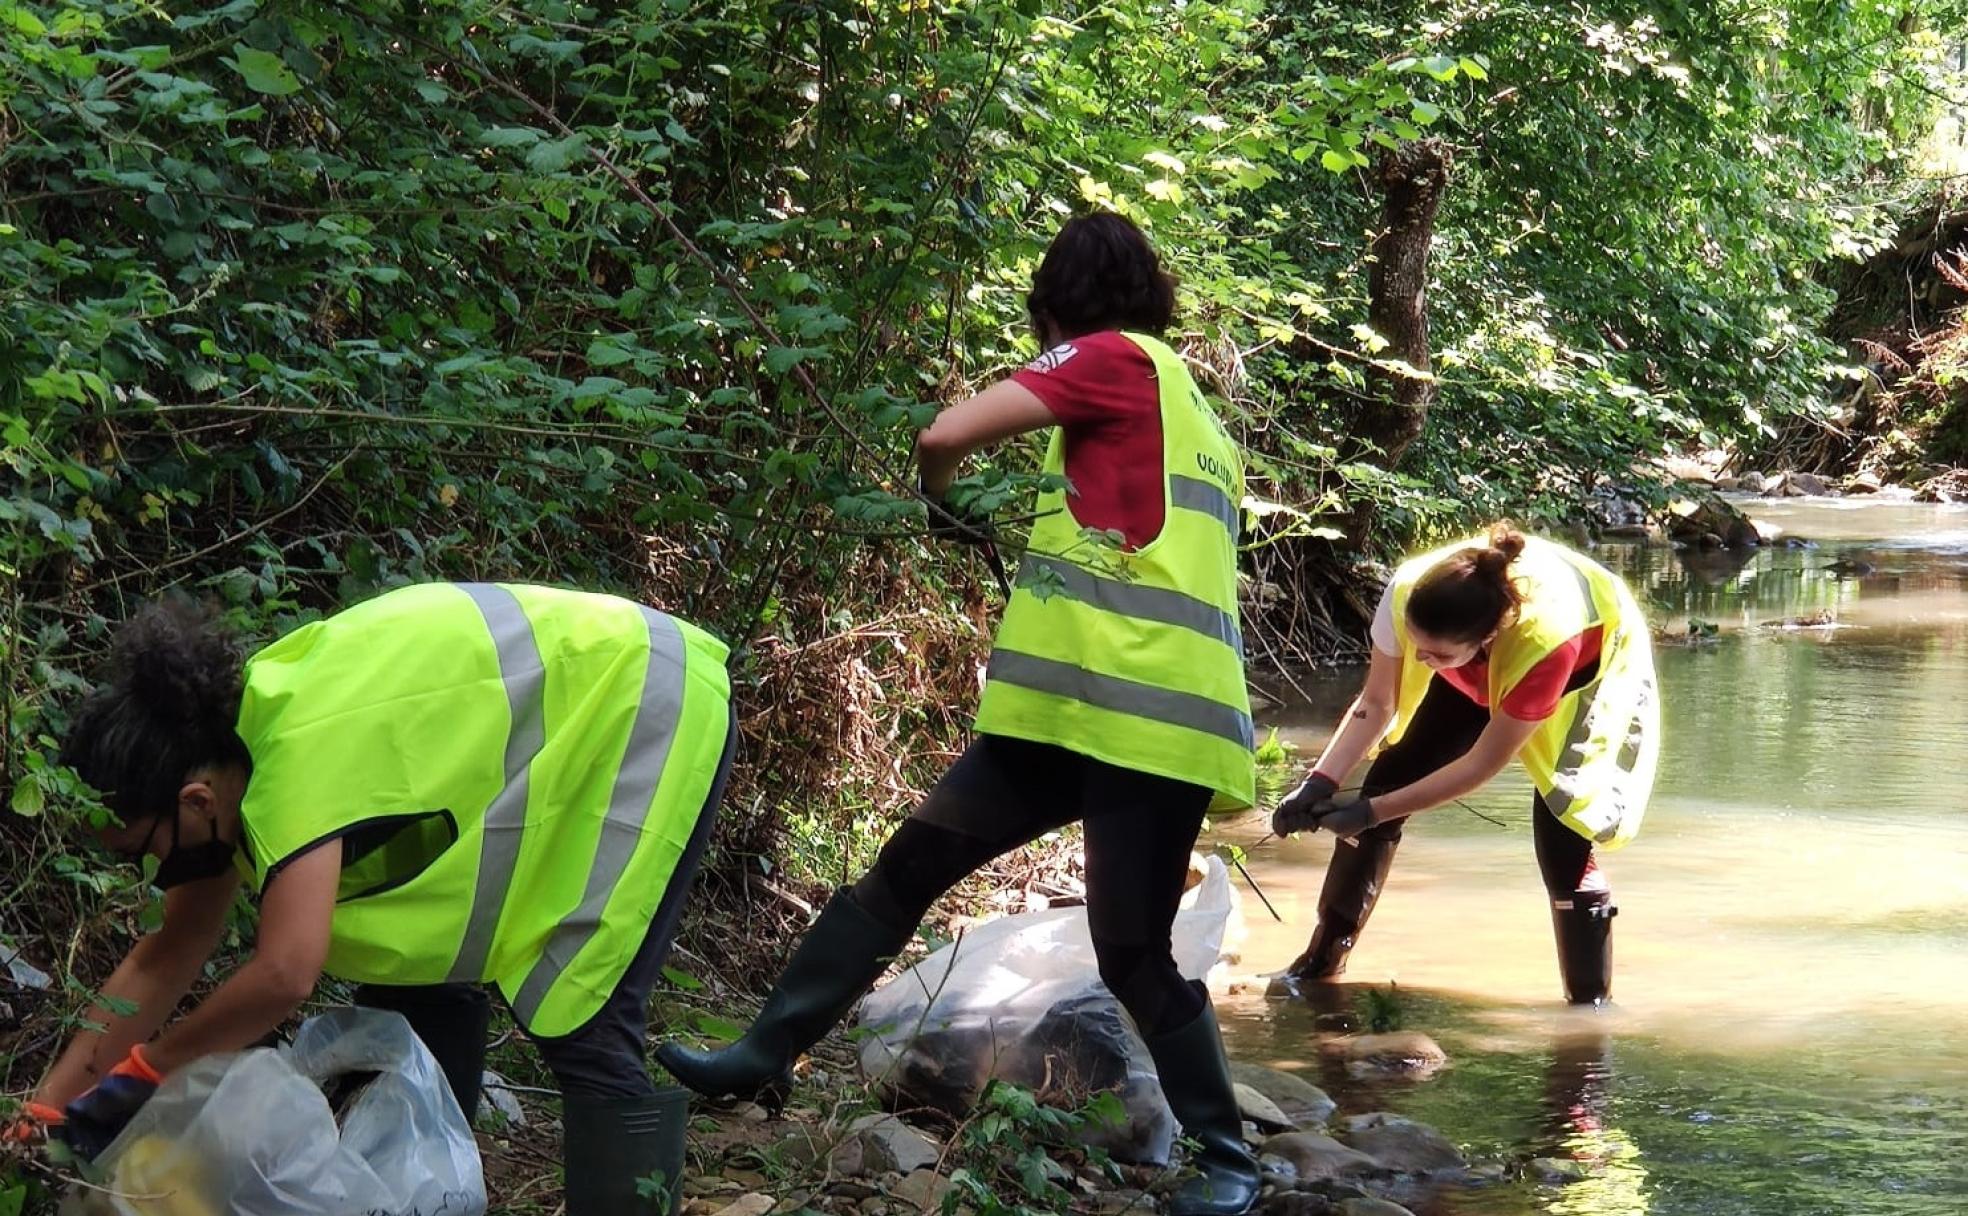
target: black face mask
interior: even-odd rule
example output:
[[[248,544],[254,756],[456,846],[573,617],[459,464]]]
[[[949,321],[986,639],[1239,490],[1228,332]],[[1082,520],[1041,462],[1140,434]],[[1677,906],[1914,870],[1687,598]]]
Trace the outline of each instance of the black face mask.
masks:
[[[204,880],[223,874],[232,868],[237,845],[218,839],[216,824],[211,825],[212,837],[206,841],[195,845],[186,845],[177,839],[177,829],[174,821],[172,848],[161,861],[152,882],[162,891],[187,883]]]

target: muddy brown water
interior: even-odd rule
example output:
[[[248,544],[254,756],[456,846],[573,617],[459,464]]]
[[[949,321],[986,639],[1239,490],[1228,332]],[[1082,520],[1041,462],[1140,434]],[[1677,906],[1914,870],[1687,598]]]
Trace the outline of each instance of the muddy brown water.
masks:
[[[1405,1025],[1432,1033],[1451,1053],[1453,1065],[1430,1081],[1363,1084],[1321,1067],[1311,1006],[1246,994],[1220,1002],[1233,1055],[1291,1068],[1327,1085],[1344,1111],[1394,1110],[1436,1125],[1478,1158],[1521,1163],[1544,1156],[1583,1163],[1587,1180],[1562,1187],[1524,1181],[1438,1193],[1421,1205],[1430,1216],[1788,1216],[1821,1213],[1908,1216],[1968,1214],[1968,583],[1968,509],[1845,500],[1753,500],[1749,511],[1816,546],[1709,557],[1639,548],[1601,550],[1635,584],[1667,630],[1684,633],[1690,617],[1716,627],[1712,641],[1658,648],[1666,727],[1661,779],[1639,840],[1606,860],[1617,897],[1615,1012],[1583,1016],[1561,1008],[1549,918],[1531,851],[1529,785],[1515,768],[1470,801],[1504,828],[1448,807],[1410,825],[1387,890],[1332,1005],[1354,1005],[1365,987],[1398,986]],[[1272,971],[1297,954],[1310,930],[1330,838],[1253,844],[1247,864],[1287,923],[1277,925],[1245,891],[1241,972]],[[1308,700],[1275,716],[1280,732],[1313,756],[1358,683],[1356,670],[1307,686]],[[1262,826],[1251,820],[1220,826],[1227,838],[1255,842]]]

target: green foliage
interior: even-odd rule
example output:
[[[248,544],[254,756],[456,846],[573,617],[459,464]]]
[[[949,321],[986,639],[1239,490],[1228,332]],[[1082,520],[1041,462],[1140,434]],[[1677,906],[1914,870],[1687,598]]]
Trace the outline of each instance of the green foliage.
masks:
[[[1062,1185],[1075,1175],[1058,1157],[1082,1158],[1116,1182],[1120,1177],[1105,1152],[1074,1147],[1082,1129],[1125,1122],[1126,1114],[1117,1096],[1109,1091],[1095,1095],[1077,1111],[1065,1111],[1041,1103],[1031,1091],[993,1079],[980,1096],[976,1112],[964,1125],[956,1143],[958,1166],[950,1175],[951,1188],[945,1193],[941,1210],[948,1216],[967,1209],[981,1216],[1031,1216],[1068,1210],[1075,1196]]]
[[[1391,983],[1384,989],[1370,987],[1363,990],[1359,999],[1360,1019],[1371,1033],[1387,1033],[1401,1029],[1405,1019],[1405,1002],[1398,990],[1398,985]]]

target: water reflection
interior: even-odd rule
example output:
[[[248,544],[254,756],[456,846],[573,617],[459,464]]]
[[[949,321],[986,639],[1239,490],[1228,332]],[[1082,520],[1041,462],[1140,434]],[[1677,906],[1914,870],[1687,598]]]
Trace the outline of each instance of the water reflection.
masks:
[[[1582,1029],[1558,1009],[1557,973],[1528,838],[1529,785],[1513,773],[1472,801],[1509,830],[1448,809],[1411,824],[1385,895],[1353,958],[1350,978],[1370,985],[1399,980],[1414,1025],[1441,1038],[1456,1062],[1435,1081],[1358,1084],[1319,1059],[1315,1011],[1244,996],[1223,1004],[1233,1051],[1299,1069],[1330,1088],[1346,1113],[1388,1108],[1434,1124],[1482,1156],[1525,1172],[1495,1186],[1416,1198],[1422,1216],[1709,1216],[1791,1216],[1795,1213],[1960,1216],[1968,1198],[1968,819],[1956,779],[1968,693],[1968,509],[1769,503],[1784,528],[1819,545],[1722,557],[1633,548],[1605,555],[1645,591],[1671,630],[1693,617],[1718,623],[1722,635],[1700,645],[1663,645],[1659,664],[1668,725],[1660,789],[1640,840],[1607,860],[1622,909],[1615,940],[1617,1015]],[[1244,969],[1275,970],[1303,947],[1330,842],[1317,837],[1254,847],[1249,865],[1287,923],[1276,926],[1250,901]],[[1277,718],[1285,734],[1314,751],[1356,686],[1351,671],[1313,689],[1314,701]],[[1528,1172],[1537,1157],[1579,1161],[1585,1181],[1541,1186]],[[1229,830],[1248,843],[1263,833],[1253,821]]]

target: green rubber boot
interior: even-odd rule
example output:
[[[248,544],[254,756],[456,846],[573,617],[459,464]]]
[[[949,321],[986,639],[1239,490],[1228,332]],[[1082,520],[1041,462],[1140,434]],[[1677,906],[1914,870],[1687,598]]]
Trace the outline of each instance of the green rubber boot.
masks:
[[[566,1097],[563,1104],[565,1191],[566,1216],[669,1216],[678,1210],[685,1163],[685,1136],[688,1118],[688,1093],[683,1088],[669,1087],[646,1096],[627,1098]]]
[[[756,1019],[740,1040],[719,1050],[698,1050],[671,1041],[657,1048],[656,1058],[677,1080],[705,1097],[754,1099],[771,1107],[781,1106],[791,1087],[794,1061],[835,1026],[905,944],[914,926],[898,930],[876,919],[842,889],[835,894],[793,954]]]

